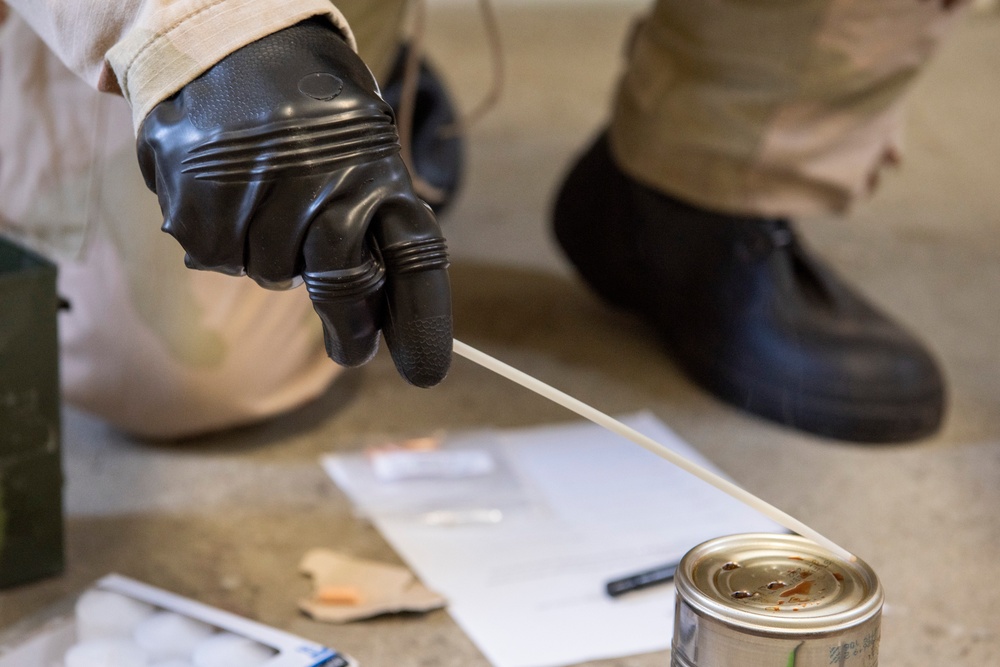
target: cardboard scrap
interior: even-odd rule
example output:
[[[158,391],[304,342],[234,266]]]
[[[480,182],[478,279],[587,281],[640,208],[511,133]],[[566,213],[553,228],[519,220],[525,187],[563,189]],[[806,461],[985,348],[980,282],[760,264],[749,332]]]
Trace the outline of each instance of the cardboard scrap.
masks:
[[[405,567],[351,557],[331,550],[318,548],[307,552],[300,563],[299,570],[313,579],[313,597],[299,600],[299,608],[313,619],[333,623],[345,623],[389,613],[412,612],[425,612],[443,607],[447,603],[443,597],[427,588]]]

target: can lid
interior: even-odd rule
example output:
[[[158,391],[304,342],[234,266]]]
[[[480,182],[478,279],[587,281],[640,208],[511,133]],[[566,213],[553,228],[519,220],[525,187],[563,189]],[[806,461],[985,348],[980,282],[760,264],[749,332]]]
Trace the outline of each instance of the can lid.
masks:
[[[692,549],[682,559],[675,578],[678,596],[696,610],[728,625],[763,633],[802,634],[836,632],[863,622],[881,611],[884,595],[875,572],[861,560],[849,562],[808,540],[797,536],[776,534],[744,534],[713,539]]]

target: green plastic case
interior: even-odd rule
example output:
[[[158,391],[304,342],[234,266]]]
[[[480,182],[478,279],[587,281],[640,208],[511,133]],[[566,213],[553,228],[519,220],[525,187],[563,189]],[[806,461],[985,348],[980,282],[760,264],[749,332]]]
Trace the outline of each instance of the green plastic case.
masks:
[[[58,367],[56,268],[51,262],[0,237],[0,589],[62,572],[64,560],[62,498],[61,435]]]

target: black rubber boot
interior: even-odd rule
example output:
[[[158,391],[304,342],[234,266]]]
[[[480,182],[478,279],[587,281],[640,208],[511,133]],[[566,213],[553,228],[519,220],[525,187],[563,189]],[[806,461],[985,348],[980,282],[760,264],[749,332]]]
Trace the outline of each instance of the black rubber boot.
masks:
[[[621,172],[613,161],[603,134],[573,168],[557,197],[553,219],[556,238],[585,281],[607,301],[638,314],[659,331],[676,363],[698,384],[721,399],[750,412],[809,433],[850,441],[897,442],[921,438],[938,430],[944,411],[944,384],[937,365],[921,344],[843,283],[798,240],[787,221],[725,215],[693,207],[639,184]]]
[[[421,58],[414,106],[412,140],[413,167],[421,178],[442,191],[444,198],[440,201],[428,202],[438,215],[447,208],[460,186],[464,163],[463,156],[463,143],[461,135],[448,131],[457,120],[457,112],[443,80],[430,65],[425,58]],[[408,46],[404,45],[400,49],[391,73],[381,91],[382,97],[393,108],[398,120]]]

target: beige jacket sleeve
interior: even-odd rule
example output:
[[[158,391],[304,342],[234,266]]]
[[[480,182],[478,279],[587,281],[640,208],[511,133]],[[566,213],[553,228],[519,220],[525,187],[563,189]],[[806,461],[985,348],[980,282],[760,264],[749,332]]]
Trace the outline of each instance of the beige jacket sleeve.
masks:
[[[325,16],[340,30],[352,47],[357,48],[344,15],[327,0],[8,0],[7,4],[24,19],[69,68],[95,88],[108,92],[120,92],[131,105],[133,124],[136,129],[154,105],[174,93],[224,57],[248,43],[313,16]]]

